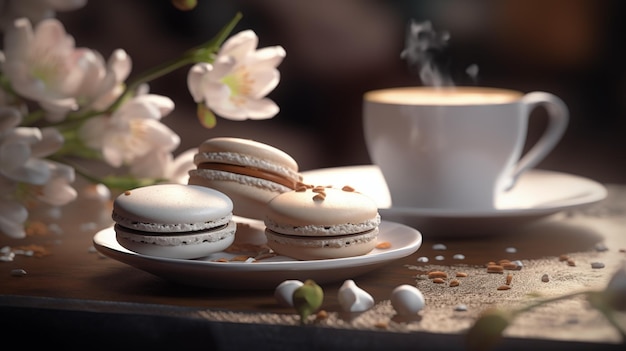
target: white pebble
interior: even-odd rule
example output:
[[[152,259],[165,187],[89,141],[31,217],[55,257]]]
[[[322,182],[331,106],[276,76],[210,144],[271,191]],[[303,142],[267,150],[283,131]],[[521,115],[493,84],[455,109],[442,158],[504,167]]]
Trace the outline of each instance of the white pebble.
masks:
[[[410,315],[414,315],[424,308],[425,304],[425,300],[421,291],[414,286],[405,284],[397,287],[393,290],[390,299],[391,303],[397,314],[406,316]]]
[[[521,260],[515,260],[510,263],[517,265],[515,266],[522,268],[524,266]]]
[[[516,253],[517,251],[518,250],[514,247],[508,247],[504,250],[508,253]]]
[[[455,306],[454,310],[457,311],[467,311],[468,309],[467,305],[463,304],[458,304],[460,305]]]
[[[439,243],[438,244],[434,244],[432,247],[433,250],[446,250],[447,248],[447,246],[443,244]]]
[[[592,268],[597,269],[603,268],[605,267],[604,263],[600,262],[592,262],[591,265]]]
[[[445,259],[445,257],[441,255],[437,255],[436,257],[435,255],[435,260],[436,260],[440,261]]]
[[[12,277],[13,276],[16,277],[21,277],[26,275],[28,273],[23,269],[12,269],[10,273]]]
[[[595,250],[601,252],[603,252],[608,250],[608,247],[603,243],[599,243],[595,245]]]
[[[460,260],[464,260],[465,258],[466,257],[462,254],[455,254],[453,257],[453,259]]]
[[[429,262],[429,261],[428,257],[422,256],[417,258],[417,262],[425,263]]]
[[[293,294],[296,289],[303,285],[303,282],[296,280],[285,280],[277,286],[274,293],[274,297],[280,305],[287,307],[293,307]]]
[[[374,306],[374,298],[364,290],[357,286],[353,280],[346,280],[338,290],[338,301],[343,310],[347,312],[365,312]]]
[[[14,258],[15,254],[11,253],[7,254],[0,255],[0,262],[10,262],[14,260]]]

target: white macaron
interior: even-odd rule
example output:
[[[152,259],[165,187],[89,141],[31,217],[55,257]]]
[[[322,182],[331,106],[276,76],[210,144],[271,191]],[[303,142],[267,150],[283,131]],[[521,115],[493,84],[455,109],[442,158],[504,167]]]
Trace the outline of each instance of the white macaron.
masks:
[[[268,201],[278,194],[293,190],[302,179],[297,162],[289,155],[283,151],[272,146],[252,140],[232,137],[218,137],[204,141],[198,148],[198,153],[194,156],[195,169],[189,171],[189,184],[205,186],[219,190],[229,196],[234,204],[233,214],[240,216],[257,219],[261,219]]]
[[[132,251],[147,255],[171,258],[190,259],[203,257],[224,250],[232,244],[235,238],[236,224],[232,219],[232,201],[228,196],[216,190],[200,186],[180,184],[160,184],[128,190],[114,199],[112,215],[115,225],[116,237],[120,245]]]
[[[350,187],[337,188],[331,187],[303,186],[295,190],[278,195],[269,202],[265,218],[266,232],[268,246],[281,255],[303,260],[327,259],[358,256],[366,254],[373,250],[377,243],[380,220],[378,209],[374,201],[366,195],[355,191]]]

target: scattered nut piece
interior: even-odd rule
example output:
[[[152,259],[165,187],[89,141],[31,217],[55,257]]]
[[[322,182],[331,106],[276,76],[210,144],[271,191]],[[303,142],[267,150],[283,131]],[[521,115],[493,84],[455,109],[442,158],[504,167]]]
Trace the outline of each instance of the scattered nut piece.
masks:
[[[313,198],[314,201],[322,201],[324,200],[326,196],[325,193],[320,193],[316,194]]]
[[[503,269],[508,270],[521,270],[521,266],[518,265],[512,262],[510,262],[502,265]]]
[[[446,272],[440,271],[433,271],[428,273],[428,277],[429,279],[440,278],[447,278],[448,276]]]
[[[507,285],[511,285],[512,280],[513,276],[513,275],[509,273],[506,278],[505,284]]]
[[[497,290],[508,290],[512,288],[508,285],[502,285],[498,287]]]
[[[355,190],[354,188],[348,185],[346,185],[342,187],[342,190],[348,192],[354,192]]]
[[[217,258],[219,259],[215,259],[214,262],[229,262],[229,260],[225,258]]]
[[[570,258],[570,259],[567,260],[567,265],[570,266],[576,266],[576,264],[574,260]]]
[[[454,275],[457,277],[466,277],[469,275],[465,272],[458,272]]]
[[[543,274],[541,278],[541,281],[544,282],[549,282],[550,278],[548,274]]]
[[[455,287],[460,285],[460,281],[456,279],[452,279],[449,283],[450,288],[451,287]]]
[[[563,254],[559,256],[559,261],[566,261],[570,258],[567,255]]]
[[[327,311],[323,310],[319,310],[316,315],[316,319],[322,320],[328,318],[328,314]]]
[[[131,195],[131,191],[128,191],[128,190],[124,192],[124,195],[127,196]]]
[[[391,243],[387,241],[382,241],[384,242],[379,242],[376,246],[377,249],[389,249],[391,247]]]
[[[445,283],[445,280],[442,278],[434,278],[432,281],[432,282],[437,284],[441,284]]]
[[[502,274],[504,269],[502,266],[494,264],[495,265],[491,265],[487,266],[487,273],[497,273]]]
[[[374,328],[375,327],[379,329],[387,329],[388,327],[388,323],[386,322],[378,322],[374,324]]]

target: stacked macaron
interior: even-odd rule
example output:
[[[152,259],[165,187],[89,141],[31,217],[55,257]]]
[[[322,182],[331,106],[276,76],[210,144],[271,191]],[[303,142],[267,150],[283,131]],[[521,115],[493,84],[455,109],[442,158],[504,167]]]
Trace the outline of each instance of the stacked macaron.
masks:
[[[206,140],[198,148],[198,153],[194,156],[195,169],[189,171],[189,184],[200,185],[219,190],[229,196],[234,204],[233,213],[238,216],[261,219],[266,205],[276,195],[293,190],[302,179],[298,169],[298,164],[291,156],[281,150],[266,144],[247,139],[228,137],[219,137]]]
[[[236,225],[232,218],[233,203],[228,196],[216,190],[200,186],[180,184],[160,184],[129,190],[116,197],[113,204],[112,216],[117,239],[121,246],[138,253],[153,256],[186,259],[200,258],[225,249],[233,243],[235,237]]]
[[[365,255],[376,247],[380,217],[377,206],[372,199],[348,186],[342,188],[302,185],[298,189],[278,195],[269,202],[265,218],[266,234],[269,247],[279,254],[301,260],[329,259]]]

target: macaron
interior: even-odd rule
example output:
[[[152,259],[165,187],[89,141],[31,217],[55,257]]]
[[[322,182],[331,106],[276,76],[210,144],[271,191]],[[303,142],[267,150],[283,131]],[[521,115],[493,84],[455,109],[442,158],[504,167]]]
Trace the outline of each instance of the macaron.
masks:
[[[277,195],[294,189],[302,179],[297,163],[290,155],[275,147],[254,140],[230,137],[217,137],[205,141],[198,147],[198,151],[194,158],[196,168],[189,171],[189,184],[205,186],[219,190],[229,196],[234,204],[233,213],[239,216],[262,220],[265,207],[270,200]]]
[[[268,246],[278,254],[301,260],[331,259],[364,255],[373,250],[377,243],[380,219],[376,203],[369,197],[348,186],[341,188],[304,185],[295,190],[278,195],[269,202],[264,221],[266,228],[265,232]]]
[[[236,228],[236,224],[232,219],[233,202],[228,196],[216,190],[201,186],[181,184],[159,184],[129,190],[116,197],[113,204],[112,217],[115,223],[114,228],[119,244],[129,250],[146,255],[182,259],[191,259],[203,257],[228,248],[234,241]]]

